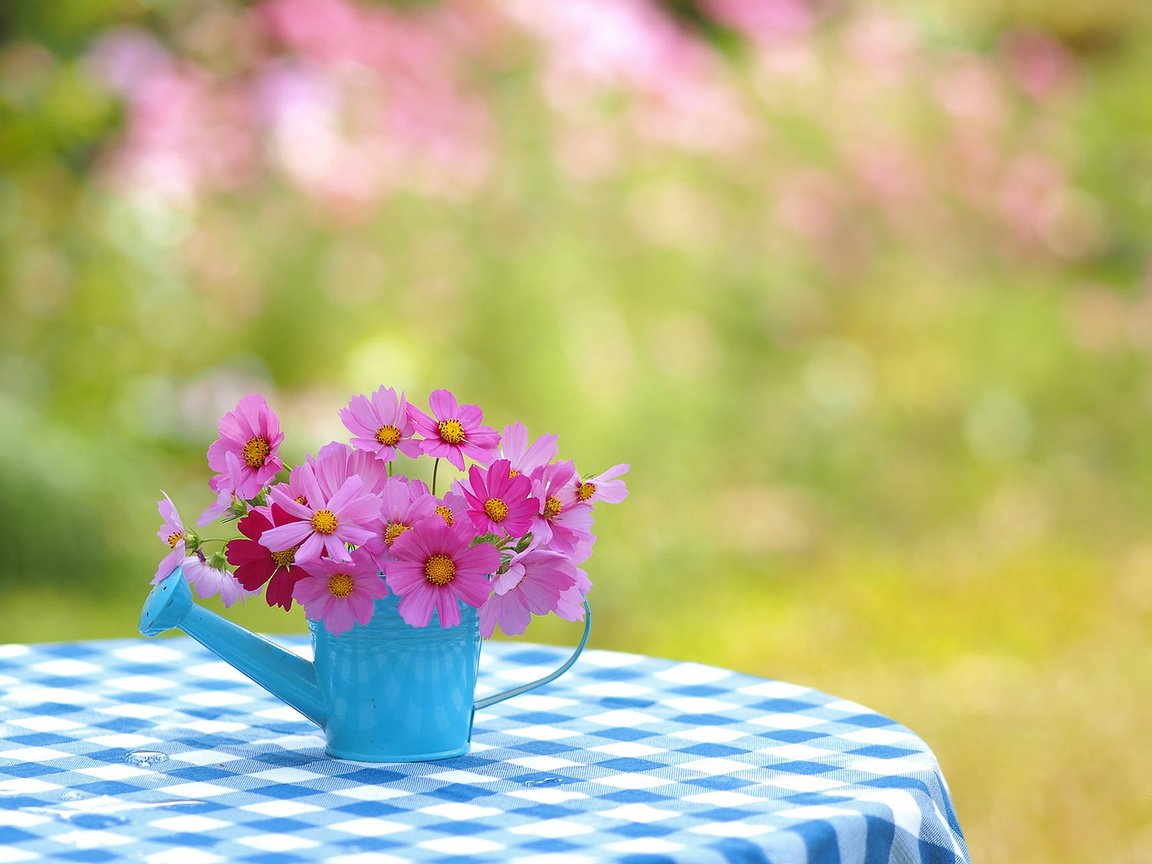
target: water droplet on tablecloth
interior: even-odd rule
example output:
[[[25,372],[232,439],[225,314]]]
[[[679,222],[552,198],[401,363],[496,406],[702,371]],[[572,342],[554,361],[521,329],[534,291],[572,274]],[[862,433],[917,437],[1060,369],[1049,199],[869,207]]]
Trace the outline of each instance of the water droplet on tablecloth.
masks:
[[[570,778],[566,778],[559,776],[553,775],[551,776],[539,777],[523,780],[522,784],[528,786],[537,787],[559,785],[570,782]]]
[[[143,767],[149,767],[155,764],[161,763],[169,760],[169,755],[157,751],[139,750],[127,754],[125,761],[131,764]]]
[[[114,826],[127,824],[129,820],[123,816],[107,813],[88,813],[84,812],[68,813],[63,813],[56,811],[55,815],[62,820],[81,828],[98,830]]]

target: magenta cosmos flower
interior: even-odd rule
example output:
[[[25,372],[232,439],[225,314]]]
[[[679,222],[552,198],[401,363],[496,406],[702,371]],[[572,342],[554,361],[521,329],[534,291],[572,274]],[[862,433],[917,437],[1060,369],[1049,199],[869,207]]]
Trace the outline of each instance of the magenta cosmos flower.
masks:
[[[345,544],[360,545],[373,537],[375,524],[379,521],[380,501],[376,496],[362,492],[362,482],[359,477],[349,477],[334,494],[328,495],[321,488],[311,466],[305,463],[293,469],[291,477],[297,488],[303,488],[306,504],[302,504],[277,486],[270,489],[272,503],[286,511],[292,520],[285,524],[263,532],[259,542],[271,551],[283,551],[296,547],[295,562],[301,564],[319,559],[324,554],[336,561],[351,560]]]
[[[387,563],[386,576],[388,587],[401,598],[398,610],[404,621],[415,627],[427,627],[435,610],[441,627],[459,626],[461,620],[459,602],[478,608],[488,598],[490,587],[488,574],[495,572],[501,564],[501,556],[494,546],[484,542],[472,547],[473,531],[459,523],[450,527],[440,518],[426,518],[399,536],[390,548],[393,560]]]
[[[479,609],[480,630],[484,638],[490,638],[497,626],[508,636],[520,635],[526,630],[532,615],[544,615],[559,609],[564,592],[576,585],[576,568],[564,555],[538,548],[530,548],[516,555],[510,560],[508,570],[492,580],[493,593]]]
[[[174,504],[166,493],[162,493],[164,497],[157,503],[158,511],[162,519],[162,525],[157,534],[160,540],[167,544],[171,549],[159,563],[156,573],[151,581],[153,585],[157,584],[173,572],[186,556],[186,539],[185,530],[180,516]]]
[[[530,496],[531,480],[521,473],[511,477],[511,467],[508,459],[496,460],[486,471],[473,464],[469,472],[469,483],[460,486],[469,505],[469,516],[477,531],[482,534],[489,533],[518,537],[527,533],[541,508],[540,500]]]
[[[408,405],[408,413],[417,430],[425,437],[419,442],[422,452],[436,458],[445,458],[460,471],[465,470],[464,456],[468,456],[484,464],[490,462],[499,444],[499,435],[495,430],[482,424],[483,416],[481,410],[476,405],[459,405],[451,392],[445,389],[432,391],[429,401],[433,416],[428,416],[412,405]]]
[[[304,606],[306,615],[310,620],[322,622],[331,635],[339,635],[349,630],[356,623],[367,624],[373,616],[375,599],[386,596],[388,592],[374,559],[366,550],[358,549],[352,553],[351,561],[339,562],[326,559],[312,562],[302,567],[307,574],[297,582],[293,591],[293,597]]]
[[[209,467],[218,474],[210,482],[212,489],[219,493],[227,486],[240,498],[250,499],[256,496],[262,488],[284,466],[276,453],[284,437],[277,417],[268,406],[263,396],[250,394],[241,399],[234,410],[224,414],[219,423],[219,438],[210,445],[207,454]],[[239,474],[234,476],[226,458],[227,453],[234,454],[239,464]]]
[[[277,605],[287,610],[291,608],[294,585],[305,573],[295,565],[295,548],[273,552],[259,542],[264,533],[277,525],[287,524],[293,518],[276,504],[272,508],[253,508],[236,526],[243,536],[229,541],[225,547],[225,555],[229,563],[235,567],[234,577],[247,591],[257,592],[267,583],[265,597],[269,606]]]
[[[362,395],[354,397],[346,408],[340,410],[339,415],[346,428],[355,436],[351,440],[352,446],[358,450],[369,452],[382,462],[394,460],[398,452],[415,459],[422,452],[420,443],[411,439],[416,430],[407,412],[408,404],[401,393],[398,398],[394,389],[381,387],[368,398]]]

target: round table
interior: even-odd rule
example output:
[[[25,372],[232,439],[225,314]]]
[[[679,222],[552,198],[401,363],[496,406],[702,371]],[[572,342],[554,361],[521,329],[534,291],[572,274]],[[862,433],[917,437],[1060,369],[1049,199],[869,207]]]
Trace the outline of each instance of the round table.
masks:
[[[0,646],[0,863],[45,860],[171,864],[327,862],[361,864],[416,861],[587,862],[772,862],[780,864],[968,863],[967,849],[943,777],[929,748],[910,730],[860,705],[794,684],[752,677],[720,668],[589,649],[568,674],[544,688],[476,713],[472,750],[466,756],[424,764],[368,764],[329,758],[319,729],[188,638]],[[545,675],[567,655],[565,649],[519,643],[488,643],[483,650],[479,696]],[[310,650],[301,638],[277,640],[305,657]]]

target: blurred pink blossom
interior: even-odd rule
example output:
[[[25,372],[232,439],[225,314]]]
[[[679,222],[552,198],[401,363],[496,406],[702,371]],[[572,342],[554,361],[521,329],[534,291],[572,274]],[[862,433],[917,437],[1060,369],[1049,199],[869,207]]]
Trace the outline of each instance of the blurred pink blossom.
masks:
[[[815,22],[817,4],[811,0],[703,0],[701,6],[715,20],[758,40],[771,41],[794,37],[808,32]]]
[[[549,7],[548,14],[541,14],[538,4],[517,0],[506,6],[516,22],[543,44],[545,92],[558,110],[578,116],[600,105],[604,91],[621,92],[634,98],[630,112],[637,132],[647,139],[705,151],[724,151],[746,138],[750,130],[735,90],[724,78],[723,69],[714,52],[649,0],[574,0]]]
[[[1013,32],[1004,40],[1002,51],[1008,69],[1022,90],[1037,100],[1047,100],[1065,92],[1076,82],[1077,70],[1075,59],[1062,43],[1048,34],[1033,30]]]

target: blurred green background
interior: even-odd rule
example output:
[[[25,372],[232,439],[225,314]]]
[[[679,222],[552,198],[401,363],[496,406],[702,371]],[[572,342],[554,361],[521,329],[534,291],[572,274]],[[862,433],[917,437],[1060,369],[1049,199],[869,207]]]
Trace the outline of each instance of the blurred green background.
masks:
[[[163,488],[188,515],[210,503],[204,455],[220,415],[246,392],[263,392],[284,421],[290,460],[345,434],[335,413],[355,394],[395,385],[417,401],[441,385],[482,406],[492,426],[522,420],[534,435],[553,431],[583,473],[630,461],[630,500],[600,511],[593,559],[594,646],[696,660],[810,685],[868,704],[917,730],[939,755],[976,861],[1143,863],[1152,844],[1148,733],[1152,610],[1152,281],[1149,243],[1152,209],[1152,25],[1139,0],[868,3],[835,0],[570,0],[555,4],[485,0],[357,4],[348,0],[7,2],[0,13],[0,641],[130,637],[162,547],[154,504]],[[267,632],[304,632],[303,617],[249,604],[226,615]],[[528,638],[570,642],[573,625],[541,621]]]

